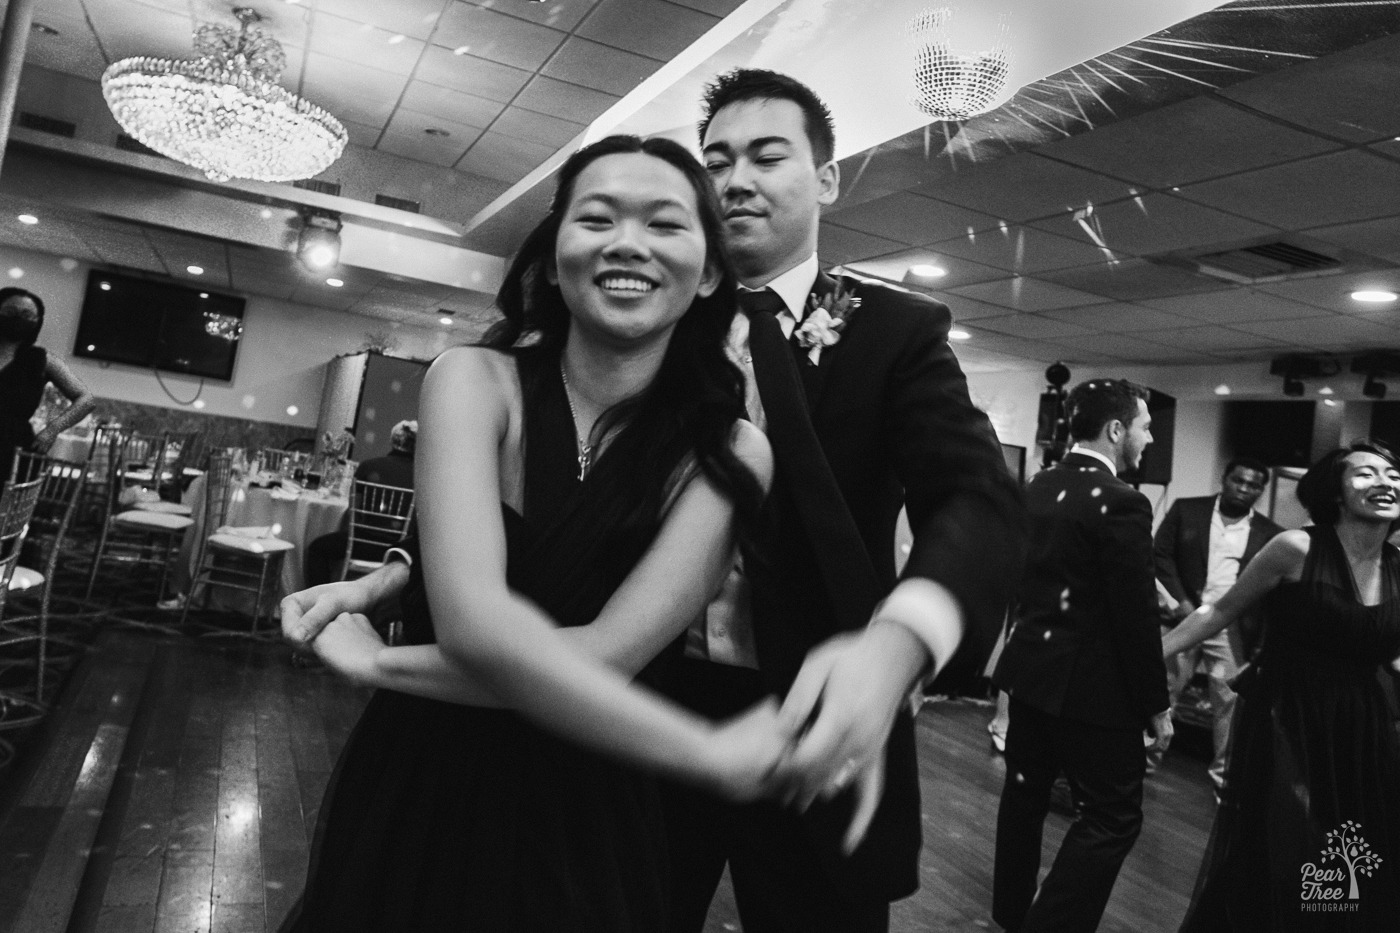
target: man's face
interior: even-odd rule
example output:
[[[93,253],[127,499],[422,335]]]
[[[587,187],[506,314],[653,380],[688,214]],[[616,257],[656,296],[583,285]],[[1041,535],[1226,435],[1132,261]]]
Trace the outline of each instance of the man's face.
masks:
[[[726,243],[744,283],[762,283],[799,264],[815,251],[820,207],[834,202],[839,191],[839,175],[834,161],[816,166],[801,107],[789,100],[749,100],[729,105],[716,112],[703,139],[703,160],[720,197],[724,213]]]
[[[1266,488],[1267,479],[1264,473],[1242,466],[1236,466],[1222,479],[1221,504],[1236,513],[1251,510]]]
[[[1150,431],[1151,419],[1145,400],[1137,398],[1138,413],[1131,423],[1126,426],[1122,441],[1122,455],[1123,465],[1129,469],[1138,469],[1143,452],[1152,441],[1152,436]]]

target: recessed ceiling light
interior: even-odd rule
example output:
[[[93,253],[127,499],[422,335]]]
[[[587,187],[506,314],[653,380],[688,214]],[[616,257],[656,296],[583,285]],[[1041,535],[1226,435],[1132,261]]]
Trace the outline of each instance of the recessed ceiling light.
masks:
[[[17,218],[20,223],[27,225],[34,225],[39,223],[39,219],[34,215],[25,213],[18,215]]]
[[[453,319],[449,316],[445,316],[440,318],[440,323],[443,325],[450,325],[453,323]]]
[[[198,276],[203,274],[205,270],[203,267],[196,265],[189,265],[186,269],[187,273]]]
[[[1323,400],[1323,405],[1330,407],[1335,407],[1338,403],[1333,399],[1328,398]]]
[[[949,331],[949,338],[953,340],[968,340],[971,336],[970,332],[959,329],[954,329]]]
[[[909,267],[910,274],[920,277],[927,278],[938,278],[947,275],[947,270],[940,266],[933,264],[916,264]]]
[[[99,288],[104,291],[110,291],[111,287],[110,283],[104,281],[104,282],[99,283]]]
[[[9,278],[17,280],[23,277],[25,273],[21,267],[13,267],[8,270]]]
[[[325,280],[326,284],[329,286],[337,288],[342,287],[344,283],[342,279],[332,277]]]
[[[1231,388],[1226,384],[1221,384],[1214,388],[1214,394],[1221,396],[1227,396],[1231,394]]]
[[[470,45],[462,45],[452,49],[452,54],[455,56],[461,56],[467,54],[470,50]]]
[[[202,299],[206,299],[209,297],[209,293],[205,292],[201,292],[198,296]]]
[[[295,405],[290,405],[286,410],[287,416],[295,416],[299,414],[299,408]]]
[[[1334,390],[1329,386],[1322,386],[1317,391],[1319,395],[1328,396],[1334,394]]]
[[[1351,293],[1350,297],[1354,300],[1361,302],[1372,303],[1387,303],[1397,301],[1397,293],[1386,290],[1359,290]]]
[[[396,45],[402,43],[406,37],[401,34],[395,34],[387,40],[389,45]]]

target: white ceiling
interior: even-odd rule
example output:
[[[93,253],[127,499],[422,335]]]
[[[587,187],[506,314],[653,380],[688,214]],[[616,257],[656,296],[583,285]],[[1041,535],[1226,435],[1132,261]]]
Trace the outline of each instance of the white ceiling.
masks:
[[[971,336],[957,351],[969,371],[1038,368],[1048,362],[1200,364],[1263,358],[1285,352],[1344,352],[1400,345],[1400,309],[1357,305],[1347,294],[1360,287],[1400,287],[1400,44],[1400,4],[1358,12],[1349,4],[1303,4],[1298,36],[1250,0],[1232,5],[1209,20],[1215,67],[1188,63],[1174,79],[1144,54],[1113,60],[1131,105],[1071,96],[1083,117],[1052,116],[1038,100],[1096,72],[1090,66],[1040,82],[983,122],[918,130],[843,160],[843,199],[823,217],[822,259],[938,295]],[[258,6],[289,55],[282,83],[339,115],[358,148],[428,166],[475,196],[454,211],[496,196],[577,139],[589,123],[745,4],[737,0],[395,0],[264,0]],[[0,202],[0,242],[180,276],[193,255],[222,286],[397,320],[413,320],[446,305],[484,321],[482,295],[352,268],[334,293],[302,273],[285,252],[224,243],[64,209],[41,227],[20,227],[11,195]],[[231,4],[194,0],[39,0],[36,18],[60,35],[31,34],[27,64],[90,84],[111,61],[137,53],[187,58],[194,22],[229,18]],[[1345,260],[1339,273],[1243,287],[1149,260],[1163,253],[1229,247],[1284,239]],[[531,215],[531,199],[521,197],[509,222],[467,233],[464,245],[502,255]],[[906,271],[915,262],[937,262],[949,272],[935,283],[913,280]],[[469,216],[437,214],[460,226]]]

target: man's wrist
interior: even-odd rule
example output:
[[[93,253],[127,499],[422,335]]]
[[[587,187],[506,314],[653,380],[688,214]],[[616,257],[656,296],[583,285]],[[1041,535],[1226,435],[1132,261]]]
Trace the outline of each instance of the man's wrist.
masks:
[[[892,626],[903,631],[913,639],[913,645],[907,644],[906,656],[912,654],[917,658],[918,668],[910,672],[905,685],[912,686],[918,679],[931,679],[953,655],[961,642],[963,631],[962,611],[955,597],[941,584],[925,578],[910,578],[900,582],[876,611],[870,627]]]

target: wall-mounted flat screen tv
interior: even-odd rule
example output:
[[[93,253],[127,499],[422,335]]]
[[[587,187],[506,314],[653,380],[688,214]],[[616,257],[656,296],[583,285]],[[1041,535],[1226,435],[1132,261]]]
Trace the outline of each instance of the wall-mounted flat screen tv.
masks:
[[[243,298],[169,282],[95,269],[89,275],[74,347],[76,356],[231,382],[242,332],[245,302]]]

